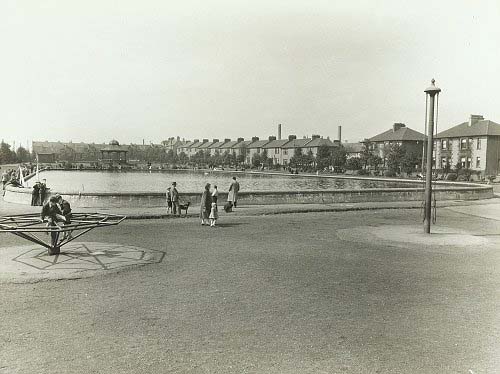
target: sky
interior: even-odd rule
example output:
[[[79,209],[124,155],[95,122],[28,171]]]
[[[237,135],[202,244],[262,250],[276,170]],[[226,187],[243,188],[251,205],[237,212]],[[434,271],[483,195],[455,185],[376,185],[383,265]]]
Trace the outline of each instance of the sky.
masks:
[[[438,130],[444,130],[467,120],[470,114],[480,114],[500,124],[499,90],[500,86],[500,1],[387,1],[255,0],[251,1],[85,0],[1,0],[0,5],[0,139],[25,145],[34,140],[89,142],[103,143],[115,138],[121,143],[158,143],[172,136],[190,139],[277,136],[277,124],[282,123],[282,135],[310,136],[315,133],[336,140],[338,125],[342,126],[342,140],[357,141],[389,129],[394,122],[401,122],[420,132],[424,132],[425,90],[433,77],[440,88]]]

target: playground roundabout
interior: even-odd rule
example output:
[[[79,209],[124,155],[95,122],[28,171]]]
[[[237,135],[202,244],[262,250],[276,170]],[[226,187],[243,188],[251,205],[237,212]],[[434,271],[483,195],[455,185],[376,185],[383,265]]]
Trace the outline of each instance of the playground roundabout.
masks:
[[[117,225],[123,221],[126,217],[116,215],[97,213],[80,213],[74,214],[70,224],[50,226],[43,222],[34,214],[25,214],[0,217],[0,233],[11,233],[32,243],[27,245],[3,248],[0,252],[0,283],[29,283],[47,280],[76,279],[119,271],[127,267],[144,265],[161,262],[165,254],[164,252],[115,243],[87,242],[74,240],[81,237],[92,229]]]
[[[133,246],[113,243],[91,242],[72,242],[64,247],[58,255],[48,255],[47,250],[39,245],[27,245],[4,248],[0,251],[0,283],[31,283],[48,280],[77,279],[116,272],[134,266],[138,266],[162,262],[165,252],[151,250]]]

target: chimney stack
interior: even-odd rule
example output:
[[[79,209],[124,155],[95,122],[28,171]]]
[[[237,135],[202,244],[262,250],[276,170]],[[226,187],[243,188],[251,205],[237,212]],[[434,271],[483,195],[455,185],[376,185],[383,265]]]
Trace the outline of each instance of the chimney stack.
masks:
[[[244,138],[240,138],[242,137],[236,139],[238,140],[236,141],[240,142],[244,141]]]
[[[259,141],[259,137],[252,137],[252,142]]]
[[[471,113],[469,121],[469,127],[481,120],[484,120],[484,117],[481,115],[472,115]]]
[[[219,142],[219,139],[213,139],[213,143],[215,143]]]
[[[206,139],[203,139],[203,144],[208,142],[210,140]]]
[[[281,140],[281,135],[282,125],[280,124],[278,124],[278,140]]]
[[[342,133],[341,135],[342,131],[342,126],[339,125],[338,128],[338,139],[340,143],[342,139],[341,137]]]
[[[225,138],[224,141],[224,143],[230,142],[232,140],[229,138]]]
[[[313,134],[312,137],[312,139],[319,139],[320,137],[320,135],[317,135]]]
[[[269,136],[268,140],[271,141],[276,140],[276,136]]]
[[[403,123],[394,123],[393,128],[393,132],[395,132],[405,127],[405,124]]]

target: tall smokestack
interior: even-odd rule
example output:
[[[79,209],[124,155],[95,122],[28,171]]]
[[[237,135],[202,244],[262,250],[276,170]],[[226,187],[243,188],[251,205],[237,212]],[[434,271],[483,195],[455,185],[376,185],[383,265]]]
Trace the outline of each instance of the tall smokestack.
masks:
[[[278,126],[278,140],[281,140],[281,134],[282,126],[280,123]]]
[[[342,129],[342,126],[338,126],[338,139],[341,144],[342,139],[341,136]]]

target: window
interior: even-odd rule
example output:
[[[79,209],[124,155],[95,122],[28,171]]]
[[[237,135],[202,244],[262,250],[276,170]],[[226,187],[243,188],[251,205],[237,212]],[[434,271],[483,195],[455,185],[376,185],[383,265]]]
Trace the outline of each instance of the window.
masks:
[[[477,140],[477,150],[480,150],[481,148],[481,140],[479,137]]]
[[[466,167],[469,168],[472,166],[472,161],[471,157],[468,157],[467,159],[467,163]]]
[[[463,138],[465,139],[461,139],[460,148],[460,149],[465,150],[463,149],[467,149],[467,139]]]
[[[443,150],[447,150],[448,148],[448,141],[446,140],[442,140],[441,143],[441,149]]]
[[[441,167],[444,168],[447,166],[447,159],[448,158],[444,157],[441,159]]]
[[[259,154],[260,154],[260,148],[257,148],[257,149],[256,153]]]
[[[275,148],[275,154],[279,154],[279,148]]]
[[[284,155],[288,155],[288,150],[286,149],[284,149],[283,152]]]
[[[468,149],[472,149],[473,141],[472,137],[471,139],[470,137],[468,140]]]
[[[461,167],[464,168],[466,167],[466,159],[467,158],[463,157],[461,159]]]
[[[481,166],[481,159],[480,157],[476,157],[476,168],[480,168]],[[479,142],[479,139],[478,140]]]

